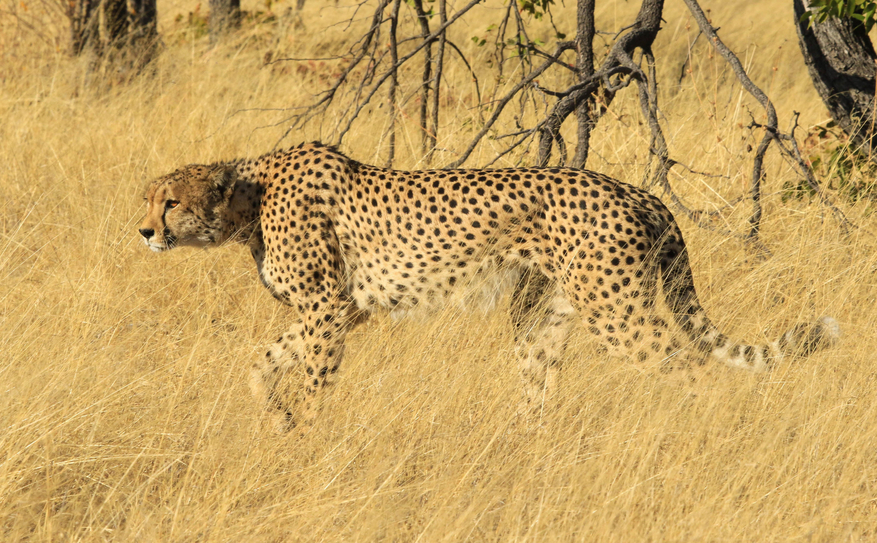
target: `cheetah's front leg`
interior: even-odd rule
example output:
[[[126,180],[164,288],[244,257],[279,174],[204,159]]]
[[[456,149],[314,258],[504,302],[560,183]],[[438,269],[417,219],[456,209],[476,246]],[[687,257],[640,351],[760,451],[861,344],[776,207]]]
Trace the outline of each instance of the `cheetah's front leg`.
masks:
[[[345,336],[354,326],[363,320],[364,315],[356,311],[350,303],[340,302],[325,306],[325,311],[307,314],[297,320],[287,333],[283,334],[278,340],[253,367],[250,385],[257,400],[268,409],[274,431],[285,432],[297,427],[304,434],[312,424],[318,410],[323,390],[331,385],[343,358]]]

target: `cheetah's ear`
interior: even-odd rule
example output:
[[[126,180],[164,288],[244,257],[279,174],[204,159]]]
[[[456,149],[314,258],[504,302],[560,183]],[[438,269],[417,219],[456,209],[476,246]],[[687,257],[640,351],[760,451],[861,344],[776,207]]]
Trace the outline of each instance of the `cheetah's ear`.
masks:
[[[210,188],[216,191],[224,197],[229,196],[234,187],[237,179],[237,171],[233,166],[224,164],[213,166],[208,175],[208,180]]]

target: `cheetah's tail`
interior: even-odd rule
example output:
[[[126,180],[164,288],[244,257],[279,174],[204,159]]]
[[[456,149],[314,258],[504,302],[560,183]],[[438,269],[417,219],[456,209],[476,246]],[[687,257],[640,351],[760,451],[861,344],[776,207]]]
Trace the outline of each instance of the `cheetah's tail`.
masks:
[[[832,317],[822,317],[814,323],[797,324],[783,334],[776,340],[756,346],[736,342],[720,332],[707,316],[697,297],[686,249],[680,245],[670,248],[664,247],[659,261],[665,297],[677,323],[699,350],[730,366],[756,371],[764,371],[788,355],[806,356],[836,343],[841,336],[838,322]]]
[[[775,364],[790,355],[806,356],[836,343],[840,336],[840,326],[834,318],[826,316],[819,319],[814,323],[803,323],[795,325],[775,340],[762,345],[755,346],[738,343],[716,331],[699,336],[695,333],[689,331],[689,337],[698,344],[703,344],[707,336],[711,335],[715,338],[706,350],[711,356],[730,366],[756,371],[764,371],[769,369]]]

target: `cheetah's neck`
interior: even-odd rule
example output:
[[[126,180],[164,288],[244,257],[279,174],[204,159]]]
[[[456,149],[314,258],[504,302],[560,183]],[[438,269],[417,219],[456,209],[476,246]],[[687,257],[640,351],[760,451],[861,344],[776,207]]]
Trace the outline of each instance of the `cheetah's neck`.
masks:
[[[230,163],[237,171],[237,178],[232,195],[223,213],[223,239],[236,241],[246,244],[252,244],[253,240],[261,237],[261,230],[259,221],[262,195],[265,188],[259,183],[258,178],[251,162],[241,160]]]

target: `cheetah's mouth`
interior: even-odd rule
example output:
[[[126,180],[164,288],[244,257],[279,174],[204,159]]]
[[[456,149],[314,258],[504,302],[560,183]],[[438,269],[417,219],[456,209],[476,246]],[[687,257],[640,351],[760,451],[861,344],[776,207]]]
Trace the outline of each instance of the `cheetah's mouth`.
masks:
[[[154,252],[163,252],[169,250],[173,248],[177,245],[177,238],[171,234],[165,232],[164,238],[164,242],[162,243],[144,239],[145,243],[150,250]]]

